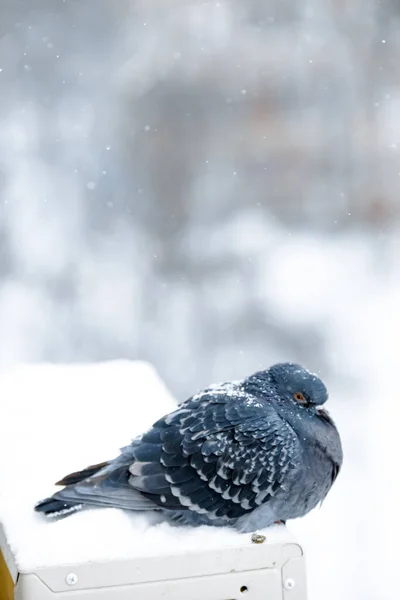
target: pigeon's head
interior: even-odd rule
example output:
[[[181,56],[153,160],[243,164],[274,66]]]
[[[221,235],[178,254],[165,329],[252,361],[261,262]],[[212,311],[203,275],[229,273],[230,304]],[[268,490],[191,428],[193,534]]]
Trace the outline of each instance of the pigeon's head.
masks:
[[[324,404],[328,398],[328,393],[326,387],[320,378],[302,366],[292,363],[279,363],[269,368],[267,372],[270,383],[275,389],[279,397],[306,407],[318,406]]]

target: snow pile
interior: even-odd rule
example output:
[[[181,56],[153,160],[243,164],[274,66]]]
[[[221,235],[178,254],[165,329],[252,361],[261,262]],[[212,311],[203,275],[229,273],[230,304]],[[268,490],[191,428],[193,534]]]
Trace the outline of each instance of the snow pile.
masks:
[[[68,472],[114,457],[120,448],[162,416],[175,408],[176,403],[151,366],[140,362],[118,361],[104,364],[59,366],[51,365],[23,366],[1,374],[0,381],[2,432],[0,438],[0,451],[2,459],[0,470],[0,520],[3,524],[20,571],[28,571],[36,567],[159,554],[238,545],[249,542],[249,535],[238,533],[231,529],[172,527],[155,514],[133,514],[114,509],[99,509],[80,512],[60,521],[50,521],[33,511],[34,503],[57,490],[52,484]],[[268,538],[282,535],[282,527],[273,527],[268,532]]]

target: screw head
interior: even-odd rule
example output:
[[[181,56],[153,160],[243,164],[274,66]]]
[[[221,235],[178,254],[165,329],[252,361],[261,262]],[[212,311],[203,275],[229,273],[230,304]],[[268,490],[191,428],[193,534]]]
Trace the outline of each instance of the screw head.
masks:
[[[295,586],[295,580],[291,578],[287,578],[284,582],[284,588],[289,591],[292,590]]]
[[[78,580],[78,578],[76,574],[72,572],[68,574],[67,574],[65,578],[66,583],[71,586],[76,584]]]
[[[266,536],[260,534],[254,533],[253,532],[251,539],[252,543],[259,544],[261,544],[265,542],[266,538]]]

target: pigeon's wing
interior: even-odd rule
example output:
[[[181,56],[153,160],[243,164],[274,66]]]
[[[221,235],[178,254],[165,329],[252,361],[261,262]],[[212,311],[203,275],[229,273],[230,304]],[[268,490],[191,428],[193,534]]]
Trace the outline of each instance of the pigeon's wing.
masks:
[[[296,435],[288,424],[279,417],[271,403],[257,399],[243,390],[237,385],[223,384],[208,389],[185,402],[174,412],[160,420],[142,437],[141,442],[133,452],[135,460],[130,468],[129,484],[152,502],[165,509],[179,510],[188,509],[212,518],[235,519],[272,498],[280,488],[284,487],[288,472],[297,465],[300,446]]]
[[[95,465],[91,465],[87,467],[82,470],[71,473],[65,476],[54,485],[61,486],[66,486],[75,484],[95,475],[102,469],[109,465],[109,461],[104,461],[106,462],[99,463]]]
[[[189,510],[216,519],[236,519],[271,499],[280,488],[284,488],[288,475],[298,464],[299,442],[291,427],[277,414],[272,404],[265,400],[261,401],[242,389],[239,385],[230,383],[211,387],[188,400],[175,411],[156,422],[149,431],[122,450],[121,455],[84,480],[73,473],[76,483],[69,485],[55,494],[51,502],[82,504],[89,506],[111,506],[132,510],[150,510],[160,508],[176,511]],[[48,507],[45,500],[38,508],[43,511]]]

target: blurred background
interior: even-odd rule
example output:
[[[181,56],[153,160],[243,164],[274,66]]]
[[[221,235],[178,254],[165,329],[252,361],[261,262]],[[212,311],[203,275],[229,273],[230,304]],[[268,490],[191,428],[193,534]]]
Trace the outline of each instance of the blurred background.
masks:
[[[310,549],[310,598],[389,599],[395,559],[393,542],[399,486],[395,422],[399,414],[395,375],[399,365],[397,346],[400,332],[400,196],[400,5],[393,0],[234,0],[214,2],[179,0],[55,0],[0,0],[0,366],[27,361],[97,361],[122,357],[150,360],[179,400],[211,381],[240,377],[279,360],[296,360],[321,373],[331,389],[331,407],[341,428],[347,460],[340,480],[323,510],[301,522],[299,532]],[[373,569],[375,553],[382,552],[380,574]]]

